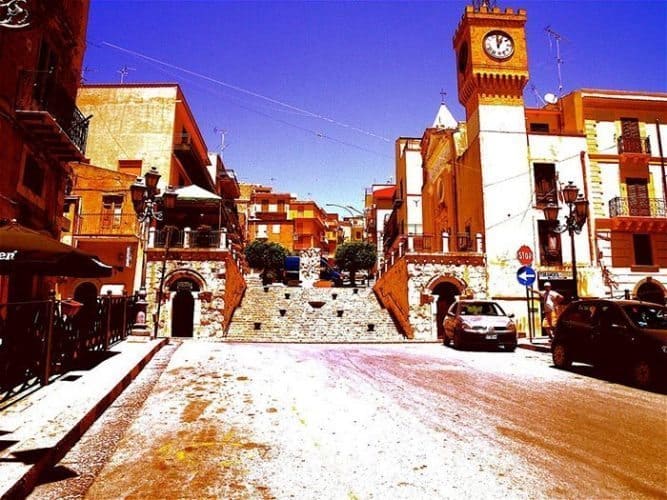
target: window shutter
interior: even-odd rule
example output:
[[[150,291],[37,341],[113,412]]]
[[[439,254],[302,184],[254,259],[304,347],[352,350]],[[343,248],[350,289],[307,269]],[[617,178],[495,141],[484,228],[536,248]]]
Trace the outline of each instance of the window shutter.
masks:
[[[617,232],[612,232],[611,239],[612,267],[632,267],[632,253],[633,245],[631,233]]]
[[[654,240],[654,246],[656,258],[655,261],[658,266],[662,268],[667,268],[667,234],[663,233],[655,233],[651,236]]]

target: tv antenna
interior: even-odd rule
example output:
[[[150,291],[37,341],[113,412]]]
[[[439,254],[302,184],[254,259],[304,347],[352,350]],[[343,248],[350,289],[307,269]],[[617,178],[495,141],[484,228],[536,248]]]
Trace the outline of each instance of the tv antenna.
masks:
[[[120,78],[120,83],[123,84],[124,82],[125,77],[128,76],[130,71],[135,71],[136,69],[137,68],[129,67],[125,65],[119,69],[121,70],[116,71],[121,75]]]
[[[559,86],[558,87],[558,97],[562,96],[563,87],[561,67],[564,61],[561,57],[560,48],[560,42],[562,38],[560,34],[556,32],[548,25],[545,30],[549,39],[550,46],[551,48],[552,40],[555,41],[556,49],[556,60]]]
[[[86,66],[82,68],[80,78],[80,84],[84,84],[87,82],[86,75],[88,73],[94,72],[95,71],[94,69],[87,66]]]
[[[531,84],[531,90],[535,97],[537,101],[538,101],[543,105],[545,105],[546,104],[545,99],[542,98],[542,97],[537,90],[536,86],[533,84]]]
[[[227,131],[225,130],[219,129],[216,127],[214,127],[214,133],[219,134],[220,136],[220,145],[218,149],[219,149],[221,155],[221,157],[224,151],[228,146],[225,141]]]

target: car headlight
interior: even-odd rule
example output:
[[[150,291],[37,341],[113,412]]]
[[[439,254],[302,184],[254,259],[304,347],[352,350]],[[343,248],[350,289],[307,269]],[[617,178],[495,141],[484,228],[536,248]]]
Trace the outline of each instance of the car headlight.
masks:
[[[461,325],[462,328],[467,330],[471,330],[474,328],[470,324],[464,321]]]
[[[514,322],[510,321],[507,326],[507,329],[511,331],[516,331],[516,324]]]
[[[661,348],[662,352],[665,354],[667,354],[667,345],[662,345]]]

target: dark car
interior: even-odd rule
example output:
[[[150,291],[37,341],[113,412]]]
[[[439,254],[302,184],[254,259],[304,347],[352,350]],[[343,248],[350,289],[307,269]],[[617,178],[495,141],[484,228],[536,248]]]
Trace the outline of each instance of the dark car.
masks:
[[[497,302],[486,300],[476,300],[466,299],[456,301],[449,309],[444,320],[445,344],[452,342],[454,347],[458,349],[466,347],[501,347],[510,352],[514,351],[517,346],[516,326],[512,319],[513,315],[508,316]]]
[[[581,362],[606,369],[621,370],[630,377],[634,384],[641,387],[648,387],[665,380],[667,361],[667,307],[656,304],[632,300],[586,299],[573,302],[563,311],[558,320],[552,345],[552,354],[554,365],[559,368],[569,368],[573,362]]]

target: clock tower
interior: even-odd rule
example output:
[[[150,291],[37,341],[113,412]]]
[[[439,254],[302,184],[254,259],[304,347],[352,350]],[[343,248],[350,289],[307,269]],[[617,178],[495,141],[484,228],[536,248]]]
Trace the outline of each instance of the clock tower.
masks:
[[[523,92],[529,78],[525,31],[526,11],[489,7],[488,1],[481,1],[475,6],[467,6],[453,38],[453,45],[456,55],[456,68],[459,100],[466,109],[467,150],[461,161],[457,184],[462,187],[459,196],[457,229],[482,233],[484,237],[488,276],[488,293],[495,297],[507,294],[509,278],[516,284],[514,273],[516,269],[515,255],[518,241],[533,241],[531,179],[528,153]]]

